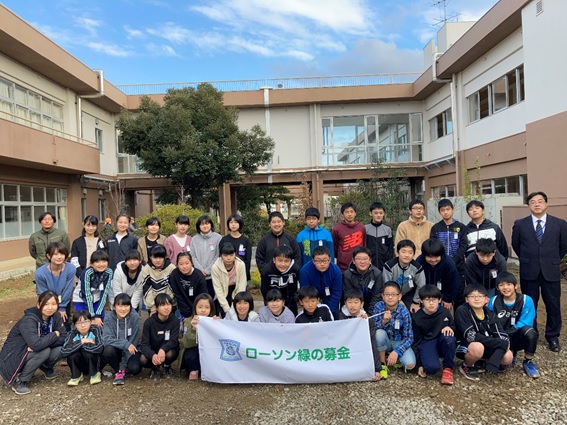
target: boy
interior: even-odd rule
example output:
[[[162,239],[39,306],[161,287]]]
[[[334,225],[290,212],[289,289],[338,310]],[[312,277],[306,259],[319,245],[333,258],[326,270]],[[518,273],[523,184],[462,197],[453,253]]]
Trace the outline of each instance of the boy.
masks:
[[[155,245],[150,252],[150,258],[148,262],[143,268],[141,273],[141,277],[143,288],[144,302],[151,316],[156,312],[154,300],[157,295],[161,293],[167,294],[173,298],[173,292],[169,283],[169,276],[176,267],[167,258],[167,252],[165,247],[161,245]]]
[[[510,341],[510,349],[515,356],[517,351],[524,350],[523,369],[527,376],[535,379],[540,377],[539,371],[537,365],[532,361],[536,351],[538,336],[537,332],[533,327],[535,316],[535,309],[533,301],[531,297],[527,295],[517,293],[518,286],[517,281],[514,275],[508,272],[501,272],[496,279],[496,287],[500,293],[493,297],[489,301],[488,308],[495,313],[504,331],[509,335]]]
[[[375,303],[381,300],[382,286],[382,274],[381,270],[374,266],[371,262],[371,253],[369,249],[365,247],[357,247],[353,252],[353,260],[347,269],[343,274],[343,293],[353,289],[360,290],[363,294],[363,300],[368,309],[371,311]]]
[[[395,366],[399,361],[406,370],[410,370],[414,368],[416,362],[415,355],[411,347],[413,340],[413,332],[410,314],[408,310],[402,302],[400,302],[402,297],[398,283],[393,281],[389,281],[384,284],[383,301],[379,301],[375,306],[372,315],[376,330],[375,337],[381,363],[380,374],[381,379],[387,379],[389,372],[388,366]],[[386,351],[392,351],[386,358]]]
[[[333,240],[330,232],[322,226],[320,224],[320,214],[319,209],[312,207],[306,209],[305,214],[305,221],[306,225],[304,229],[297,234],[296,240],[299,245],[302,252],[302,264],[304,265],[311,261],[314,249],[319,246],[324,246],[329,249],[331,261],[334,262],[335,259],[334,252]]]
[[[366,247],[370,249],[372,260],[372,264],[379,269],[382,270],[384,263],[393,258],[393,234],[390,227],[383,223],[383,220],[385,216],[385,209],[383,204],[379,202],[373,202],[369,208],[369,214],[371,218],[371,222],[365,225],[367,236]]]
[[[496,281],[498,274],[507,270],[506,259],[497,251],[495,242],[491,239],[483,239],[478,240],[476,244],[475,251],[467,257],[465,265],[465,279],[467,285],[480,285],[486,288],[489,296],[495,295]]]
[[[256,257],[255,255],[257,267],[261,271],[268,264],[273,257],[275,248],[285,245],[291,248],[293,253],[293,258],[298,267],[301,267],[302,256],[300,248],[294,237],[290,234],[284,231],[285,220],[280,211],[275,211],[270,213],[268,218],[269,226],[271,231],[262,237],[257,246]]]
[[[338,266],[331,262],[329,249],[323,246],[317,246],[313,252],[313,259],[302,267],[300,273],[300,286],[312,286],[316,288],[322,296],[322,302],[327,305],[332,313],[334,318],[338,318],[339,306],[342,296],[342,275]]]
[[[414,254],[414,259],[421,254],[421,245],[430,235],[433,224],[431,221],[428,221],[425,215],[425,206],[424,202],[418,199],[413,199],[408,206],[410,215],[408,219],[399,224],[396,232],[395,241],[396,246],[401,240],[410,239],[417,248]]]
[[[421,265],[414,260],[415,246],[411,240],[402,240],[396,245],[397,257],[385,263],[382,276],[383,282],[392,281],[396,282],[401,290],[402,300],[406,307],[415,313],[419,308],[419,297],[416,291],[425,285],[425,278]]]
[[[334,242],[334,250],[337,260],[337,264],[342,272],[346,270],[351,260],[353,251],[357,246],[366,246],[366,228],[360,223],[356,221],[356,210],[354,206],[350,201],[341,205],[341,213],[344,219],[336,225],[332,230],[332,238]]]
[[[418,375],[423,378],[429,375],[437,374],[440,369],[439,357],[443,357],[441,380],[442,385],[452,385],[454,381],[453,376],[454,360],[456,348],[455,327],[453,317],[448,309],[441,304],[442,294],[436,285],[427,284],[419,290],[419,296],[423,307],[412,316],[414,339],[414,350],[416,355],[418,368]]]
[[[425,277],[426,285],[435,285],[442,294],[441,304],[446,308],[453,312],[453,303],[460,285],[460,278],[458,272],[452,259],[446,256],[444,248],[440,240],[431,238],[422,243],[422,254],[415,260],[423,267],[423,273]]]
[[[486,372],[497,373],[501,370],[501,366],[507,366],[513,361],[513,355],[509,348],[509,338],[499,324],[496,315],[486,307],[487,299],[487,291],[485,287],[478,285],[466,285],[464,293],[465,303],[458,308],[455,314],[456,333],[458,344],[456,353],[457,357],[463,361],[459,368],[460,372],[469,380],[477,381],[480,379],[474,364],[480,360],[486,360]]]
[[[332,321],[334,320],[330,310],[326,305],[320,303],[319,291],[314,286],[304,286],[297,291],[297,299],[299,303],[303,308],[303,311],[297,315],[295,323],[311,323]]]
[[[283,295],[285,301],[285,305],[297,316],[297,305],[295,297],[299,284],[300,267],[295,263],[293,250],[289,246],[283,245],[274,249],[272,261],[261,270],[261,291],[266,305],[266,296],[269,290],[273,288],[278,289]]]
[[[473,200],[466,204],[467,213],[471,219],[466,228],[467,256],[474,251],[475,246],[479,239],[486,238],[494,240],[498,250],[503,257],[507,258],[509,254],[507,243],[504,235],[501,229],[496,223],[484,218],[484,212],[485,206],[481,201]]]

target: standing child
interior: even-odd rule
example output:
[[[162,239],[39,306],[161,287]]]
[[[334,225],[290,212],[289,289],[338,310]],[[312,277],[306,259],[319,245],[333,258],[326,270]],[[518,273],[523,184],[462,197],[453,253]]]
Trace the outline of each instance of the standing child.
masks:
[[[102,332],[103,342],[104,346],[103,357],[104,361],[110,365],[115,373],[113,385],[123,385],[126,372],[136,376],[141,370],[140,355],[138,350],[139,338],[140,317],[136,311],[132,308],[131,299],[125,292],[117,295],[114,300],[113,309],[106,317]]]
[[[214,298],[215,292],[213,286],[213,282],[211,274],[213,265],[219,256],[219,243],[221,238],[220,234],[214,232],[214,224],[208,215],[203,215],[197,219],[196,228],[197,233],[191,241],[191,251],[195,267],[201,271],[206,279],[208,292]]]
[[[337,265],[343,273],[350,264],[352,258],[352,254],[355,248],[359,246],[366,246],[366,239],[367,235],[365,226],[356,221],[356,210],[354,206],[350,201],[342,205],[340,211],[344,219],[336,225],[332,230],[332,236],[334,243],[334,250],[337,261]]]
[[[99,250],[91,254],[90,263],[92,265],[83,272],[73,293],[73,303],[75,311],[82,310],[87,310],[90,314],[92,319],[93,325],[101,327],[103,323],[103,319],[105,315],[105,307],[112,280],[113,274],[112,270],[108,267],[109,261],[109,256],[107,252]]]
[[[301,267],[302,256],[300,248],[294,237],[289,233],[284,231],[285,225],[285,220],[281,212],[277,211],[272,211],[268,217],[268,223],[270,228],[270,232],[263,236],[258,243],[255,257],[258,270],[262,271],[271,261],[274,255],[274,252],[278,247],[287,246],[291,249],[293,253],[292,258],[297,266]]]
[[[513,359],[513,355],[509,348],[509,338],[500,325],[496,315],[486,307],[487,299],[487,291],[484,286],[476,285],[467,285],[464,292],[465,303],[458,308],[455,313],[456,334],[459,342],[456,353],[457,357],[463,361],[459,368],[460,372],[469,380],[478,381],[480,378],[474,364],[480,360],[486,360],[486,372],[497,373],[502,369],[499,367],[510,365]]]
[[[84,218],[82,232],[81,236],[73,241],[71,249],[71,262],[76,268],[76,276],[80,277],[81,273],[88,267],[88,262],[93,252],[97,250],[106,250],[106,245],[105,240],[99,237],[98,228],[99,221],[97,217],[93,215],[89,215]]]
[[[381,363],[379,375],[381,379],[387,379],[389,375],[389,371],[388,367],[393,367],[399,362],[406,370],[410,370],[414,368],[416,363],[415,355],[411,347],[413,340],[413,331],[411,323],[411,319],[409,311],[402,301],[402,295],[399,284],[393,281],[387,281],[384,285],[382,296],[384,300],[376,303],[372,315],[376,329],[375,339]]]
[[[142,266],[140,253],[136,250],[132,250],[127,253],[124,261],[119,263],[116,268],[113,275],[112,288],[109,295],[109,300],[110,304],[114,304],[115,297],[119,294],[123,293],[128,294],[131,299],[131,304],[134,309],[141,307],[140,303],[143,293]]]
[[[497,318],[505,332],[509,335],[510,341],[510,348],[515,358],[518,351],[524,350],[523,370],[529,378],[539,378],[540,374],[537,366],[533,361],[537,346],[538,334],[533,327],[535,316],[535,309],[533,299],[528,295],[517,293],[518,286],[517,281],[514,275],[508,272],[501,272],[496,279],[496,286],[499,293],[490,299],[488,307],[491,311],[495,312]]]
[[[192,380],[197,380],[201,369],[200,364],[197,336],[197,329],[199,317],[215,317],[215,308],[212,297],[207,293],[201,293],[195,299],[195,303],[194,314],[192,318],[186,318],[183,323],[183,336],[180,341],[181,351],[181,364],[180,369],[186,371],[184,376]]]
[[[267,293],[265,299],[267,304],[261,308],[259,313],[260,321],[264,323],[295,323],[295,316],[290,309],[285,306],[285,299],[281,292],[277,289],[270,289]]]
[[[177,257],[180,252],[190,252],[190,245],[192,238],[187,233],[189,228],[190,222],[189,218],[184,215],[180,215],[175,219],[176,233],[169,236],[164,243],[167,253],[167,257],[172,263],[176,261]]]
[[[173,307],[173,301],[170,295],[163,293],[159,293],[155,298],[155,302],[156,314],[152,315],[144,322],[140,350],[142,354],[140,360],[143,367],[151,368],[150,380],[155,383],[159,382],[161,375],[161,368],[163,365],[163,377],[168,378],[173,376],[171,365],[177,358],[179,353],[179,344],[178,340],[179,332],[179,322],[172,313]]]
[[[143,266],[147,263],[150,257],[150,253],[152,248],[156,245],[162,245],[166,242],[166,237],[160,234],[161,222],[157,217],[151,217],[146,220],[145,226],[147,233],[146,235],[139,238],[138,241],[138,250],[141,256]]]
[[[442,294],[438,287],[431,284],[427,284],[419,290],[419,296],[423,307],[412,316],[414,337],[414,345],[418,368],[418,375],[423,378],[429,375],[437,374],[441,368],[439,358],[443,357],[441,384],[451,386],[454,382],[453,376],[454,360],[456,348],[455,327],[453,317],[450,311],[442,305]]]
[[[430,237],[431,229],[433,227],[433,223],[427,220],[425,214],[426,210],[424,202],[419,199],[414,199],[409,204],[409,218],[399,224],[396,230],[395,241],[396,246],[401,240],[411,240],[417,248],[414,253],[414,259],[421,254],[421,246],[423,242]]]
[[[268,290],[274,288],[280,290],[285,300],[285,304],[296,316],[297,312],[297,304],[295,297],[299,284],[299,280],[300,268],[295,262],[293,250],[289,246],[283,245],[276,248],[273,252],[273,260],[265,266],[261,271],[261,292],[264,298],[264,303],[266,304],[266,297]]]
[[[208,293],[205,279],[201,271],[193,267],[192,257],[189,252],[180,252],[177,257],[177,268],[172,271],[169,277],[169,284],[173,293],[181,319],[186,318],[191,318],[194,314],[194,303],[197,296],[202,293]]]
[[[217,306],[220,306],[220,312],[224,314],[228,313],[233,300],[234,295],[246,290],[247,283],[246,278],[246,272],[244,263],[240,258],[236,257],[236,253],[233,245],[229,244],[222,245],[220,256],[216,261],[212,267],[212,281],[214,290],[217,300]]]
[[[321,225],[320,224],[320,213],[318,209],[313,207],[310,207],[305,210],[305,228],[297,234],[296,240],[299,245],[302,252],[302,265],[306,264],[312,259],[314,248],[321,246],[328,247],[332,263],[335,260],[333,240],[330,232]]]
[[[124,213],[117,216],[116,223],[116,233],[107,239],[107,248],[110,260],[109,261],[109,268],[114,271],[118,263],[124,260],[127,252],[131,250],[137,250],[138,246],[138,238],[130,234],[128,231],[130,221],[130,217]]]
[[[249,239],[241,233],[244,227],[244,222],[242,218],[239,214],[234,213],[229,216],[227,220],[227,226],[230,232],[220,240],[219,245],[221,247],[227,243],[231,244],[234,246],[237,256],[244,262],[246,269],[246,276],[247,280],[251,279],[250,271],[251,265],[252,246]]]
[[[298,323],[311,323],[333,321],[333,316],[328,306],[324,304],[320,304],[321,299],[318,290],[312,286],[304,286],[297,291],[297,299],[299,303],[303,308],[303,311],[297,315],[295,322]]]
[[[247,292],[244,291],[236,293],[232,305],[228,312],[226,313],[225,320],[237,321],[254,322],[260,322],[259,316],[254,310],[254,301],[251,294]]]
[[[76,386],[83,381],[83,377],[86,373],[90,378],[90,385],[101,383],[100,363],[103,346],[100,326],[95,325],[91,320],[91,314],[86,310],[76,310],[72,319],[74,327],[68,334],[61,352],[62,356],[66,358],[71,371],[71,378],[68,382],[68,386]]]
[[[367,235],[366,246],[370,250],[372,259],[372,264],[381,271],[385,263],[394,257],[393,248],[393,236],[392,229],[384,223],[385,213],[385,208],[383,204],[379,202],[373,202],[369,208],[369,214],[371,218],[371,222],[365,225]]]
[[[148,263],[142,269],[142,279],[144,302],[151,315],[156,312],[155,299],[159,293],[163,293],[173,297],[173,293],[169,284],[169,276],[175,268],[166,257],[166,250],[164,246],[156,245],[152,249]]]

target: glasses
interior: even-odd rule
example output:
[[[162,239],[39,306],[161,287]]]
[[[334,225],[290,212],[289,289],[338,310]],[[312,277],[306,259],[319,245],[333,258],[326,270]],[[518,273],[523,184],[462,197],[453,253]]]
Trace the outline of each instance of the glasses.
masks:
[[[397,293],[383,293],[383,296],[386,297],[390,298],[395,297],[401,294]]]
[[[89,325],[91,324],[91,320],[83,320],[85,321],[80,321],[76,322],[75,326]]]
[[[478,300],[482,299],[486,297],[485,295],[469,295],[468,298],[476,300]]]
[[[322,264],[320,265],[328,264],[330,263],[330,259],[326,259],[328,260],[314,260],[312,261],[316,264]]]

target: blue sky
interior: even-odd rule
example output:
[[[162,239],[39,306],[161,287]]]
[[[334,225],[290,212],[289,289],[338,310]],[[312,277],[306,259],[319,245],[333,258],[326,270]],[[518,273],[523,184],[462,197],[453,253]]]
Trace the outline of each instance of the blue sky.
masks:
[[[444,13],[440,0],[176,0],[101,0],[97,1],[73,0],[2,0],[3,4],[46,35],[92,69],[103,69],[107,80],[115,84],[128,84],[207,81],[410,72],[423,70],[423,46],[434,37]],[[498,1],[494,0],[449,0],[446,9],[448,17],[458,16],[460,21],[477,20]]]

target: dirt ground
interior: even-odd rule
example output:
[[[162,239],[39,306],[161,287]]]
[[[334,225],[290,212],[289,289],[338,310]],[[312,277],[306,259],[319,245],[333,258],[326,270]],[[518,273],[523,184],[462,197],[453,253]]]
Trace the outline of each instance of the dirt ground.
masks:
[[[443,415],[441,422],[427,422],[428,412],[423,410],[424,423],[534,423],[526,418],[525,411],[539,412],[542,408],[553,413],[550,417],[559,423],[564,423],[566,412],[564,400],[567,386],[563,373],[567,365],[567,340],[563,336],[560,341],[564,350],[558,354],[550,352],[544,342],[540,341],[536,359],[542,374],[539,380],[530,380],[522,372],[521,363],[504,374],[493,376],[483,375],[480,382],[467,381],[455,371],[456,384],[449,388],[440,386],[437,379],[429,378],[423,380],[412,373],[393,372],[389,380],[375,383],[360,383],[325,385],[223,385],[183,379],[177,373],[174,378],[154,384],[150,383],[148,370],[144,370],[139,376],[127,379],[125,386],[113,386],[111,378],[103,378],[102,384],[91,386],[86,382],[75,388],[66,387],[70,375],[68,367],[59,365],[55,368],[60,376],[53,381],[47,381],[38,372],[30,384],[31,395],[17,396],[7,385],[0,385],[0,423],[44,423],[49,420],[58,423],[162,423],[175,424],[195,421],[203,424],[216,423],[269,423],[261,419],[266,415],[273,419],[273,423],[295,422],[288,416],[299,410],[304,423],[347,423],[349,400],[358,401],[362,395],[375,394],[377,404],[390,399],[405,400],[409,403],[439,406]],[[27,289],[19,294],[12,294],[9,301],[0,300],[0,343],[2,343],[11,327],[21,316],[24,309],[35,304],[34,292]],[[392,423],[400,412],[391,412],[390,420],[374,420],[371,408],[367,407],[365,416],[357,418],[358,423]],[[563,284],[563,314],[566,310],[567,285]],[[21,285],[21,280],[0,283],[0,287]],[[545,315],[540,306],[539,321],[541,325]],[[286,410],[279,418],[278,413],[284,405]],[[405,423],[402,417],[398,417],[395,423]],[[342,398],[347,404],[335,403]]]

